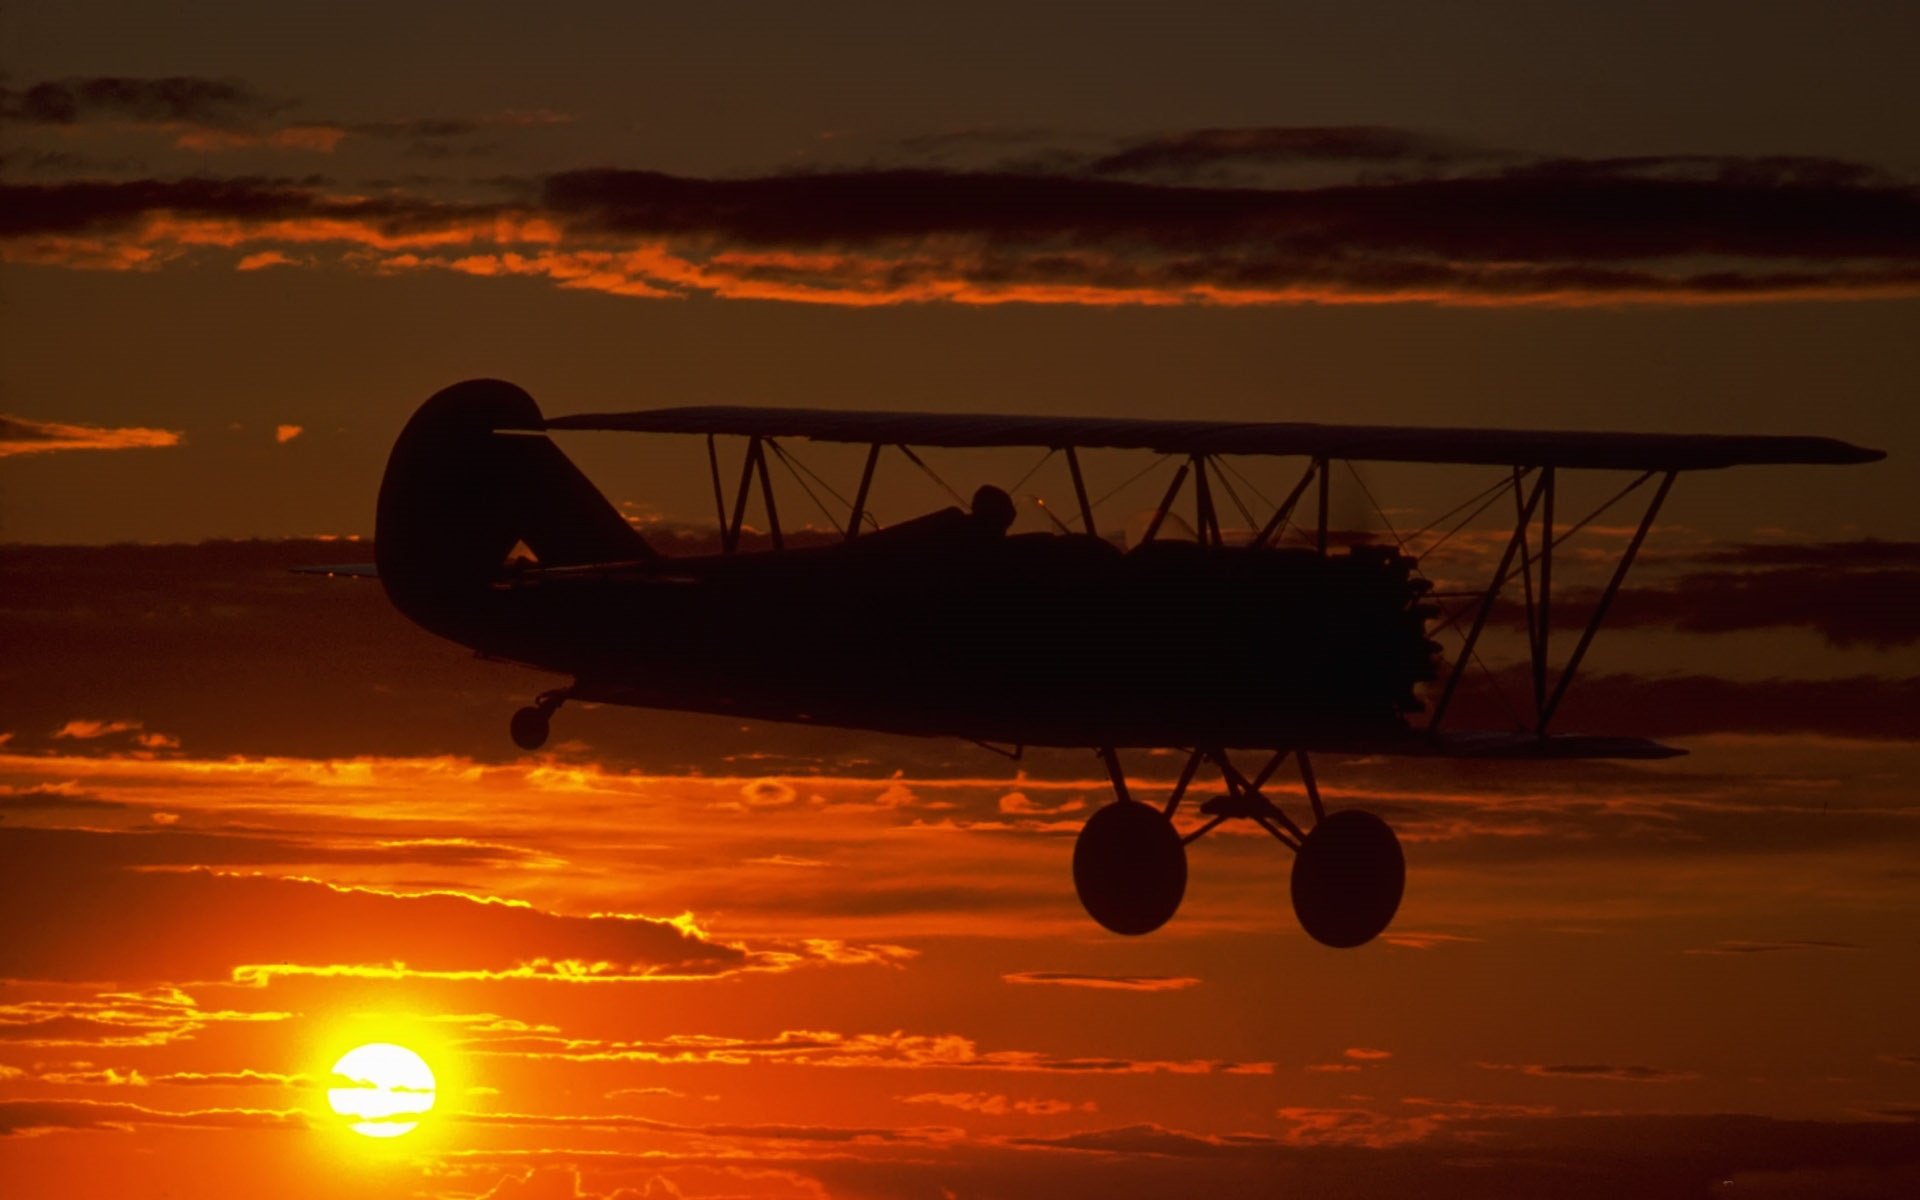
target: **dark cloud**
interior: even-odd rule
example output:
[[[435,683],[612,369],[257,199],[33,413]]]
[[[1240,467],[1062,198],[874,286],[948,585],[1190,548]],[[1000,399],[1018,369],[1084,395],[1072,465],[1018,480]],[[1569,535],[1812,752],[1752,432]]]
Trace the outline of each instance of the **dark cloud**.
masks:
[[[1860,948],[1852,943],[1836,941],[1806,940],[1772,941],[1726,940],[1709,947],[1692,948],[1683,952],[1692,955],[1717,956],[1733,956],[1810,951],[1855,950]]]
[[[1874,739],[1920,740],[1920,678],[1885,678],[1865,675],[1842,678],[1734,680],[1701,674],[1652,676],[1582,673],[1573,683],[1553,724],[1556,730],[1672,738],[1715,733],[1795,734]],[[1511,708],[1498,705],[1485,691],[1470,696],[1464,686],[1447,721],[1456,728],[1511,726]],[[1516,705],[1531,685],[1524,667],[1496,673],[1496,690]]]
[[[1117,1155],[1189,1158],[1229,1156],[1240,1157],[1271,1151],[1284,1146],[1285,1142],[1277,1136],[1239,1134],[1233,1135],[1204,1135],[1144,1123],[1134,1125],[1047,1136],[1014,1137],[1007,1140],[1012,1145],[1057,1150],[1083,1151]]]
[[[97,181],[0,185],[0,238],[109,233],[124,230],[158,214],[236,222],[344,221],[361,225],[373,233],[393,236],[440,230],[495,214],[495,207],[443,203],[416,196],[340,197],[323,193],[317,180],[244,177],[224,179]]]
[[[1449,1110],[1283,1110],[1352,1118],[1339,1140],[1304,1140],[1263,1130],[1201,1132],[1147,1123],[1009,1138],[976,1135],[901,1149],[902,1153],[822,1154],[799,1142],[727,1147],[719,1155],[654,1151],[644,1167],[663,1187],[684,1182],[686,1194],[764,1192],[777,1177],[782,1195],[842,1194],[892,1200],[950,1194],[1018,1200],[1052,1200],[1063,1195],[1097,1195],[1113,1200],[1156,1200],[1169,1196],[1202,1195],[1218,1200],[1266,1200],[1275,1195],[1339,1196],[1351,1200],[1402,1200],[1411,1193],[1436,1200],[1481,1200],[1496,1196],[1550,1196],[1558,1200],[1603,1200],[1751,1195],[1809,1200],[1891,1200],[1909,1195],[1920,1170],[1920,1141],[1910,1120],[1794,1121],[1742,1115],[1546,1116],[1504,1106]],[[581,1179],[631,1165],[624,1150],[476,1149],[447,1152],[445,1161],[486,1188],[486,1168],[508,1172],[498,1195],[532,1196],[517,1186],[536,1163],[556,1195],[600,1195]],[[759,1177],[719,1179],[705,1172],[749,1158]],[[1390,1130],[1395,1140],[1367,1141]]]
[[[151,1047],[191,1039],[210,1026],[281,1021],[292,1015],[284,1012],[204,1009],[193,996],[177,988],[164,986],[135,991],[106,992],[82,998],[30,999],[0,1005],[0,1041],[35,1047]]]
[[[1700,255],[1820,259],[1920,258],[1920,194],[1905,186],[1754,180],[1725,176],[1668,178],[1541,168],[1532,173],[1397,181],[1295,190],[1175,187],[1091,179],[904,170],[722,180],[612,169],[569,171],[547,177],[546,208],[586,229],[632,235],[701,234],[754,245],[845,246],[953,235],[978,236],[994,247],[1019,243],[1199,254],[1232,250],[1245,271],[1260,274],[1370,255],[1387,274],[1444,259],[1496,263],[1570,264]]]
[[[143,169],[145,165],[130,159],[105,159],[59,150],[0,150],[0,171],[18,171],[30,173],[69,176],[84,174],[118,174]]]
[[[1510,1064],[1480,1063],[1481,1067],[1492,1070],[1513,1070],[1533,1077],[1641,1083],[1673,1083],[1691,1081],[1700,1078],[1697,1072],[1641,1065],[1579,1064]]]
[[[747,1038],[706,1035],[674,1035],[654,1041],[608,1041],[544,1035],[483,1036],[466,1044],[473,1053],[580,1062],[617,1062],[686,1065],[712,1064],[738,1066],[759,1062],[830,1069],[872,1069],[1080,1074],[1110,1076],[1147,1075],[1272,1074],[1273,1063],[1198,1059],[1176,1060],[1054,1055],[1030,1050],[980,1048],[973,1039],[955,1034],[851,1033],[812,1029],[782,1031],[770,1037]]]
[[[511,110],[482,117],[422,117],[361,121],[310,119],[285,124],[280,115],[297,105],[294,101],[268,98],[240,81],[186,77],[90,77],[41,82],[19,89],[0,87],[0,120],[40,126],[70,126],[88,122],[109,122],[153,128],[173,136],[177,147],[201,152],[260,147],[330,152],[346,137],[404,143],[408,155],[444,158],[458,152],[479,153],[491,147],[458,144],[485,130],[558,124],[573,120],[570,115],[549,110]],[[44,153],[31,160],[47,166],[57,165]],[[85,164],[76,158],[63,164],[73,170]]]
[[[806,1142],[925,1143],[952,1131],[904,1128],[776,1124],[685,1124],[622,1114],[463,1113],[452,1118],[469,1124],[523,1128],[570,1128],[612,1130],[626,1130],[716,1138]]]
[[[431,866],[479,865],[512,866],[536,856],[513,847],[465,840],[397,841],[376,832],[359,838],[326,837],[307,840],[294,836],[228,832],[206,832],[174,828],[127,831],[33,828],[0,829],[0,856],[9,861],[85,861],[91,869],[117,870],[156,867],[234,867],[276,865],[310,866],[407,862]]]
[[[1187,178],[1222,165],[1282,165],[1306,162],[1356,164],[1417,164],[1429,166],[1488,157],[1456,142],[1406,129],[1381,126],[1336,126],[1332,127],[1264,127],[1205,129],[1171,133],[1124,141],[1117,148],[1086,163],[1084,169],[1098,175],[1124,174]]]
[[[1794,567],[1819,567],[1835,569],[1854,569],[1886,567],[1920,571],[1920,542],[1871,539],[1835,542],[1743,543],[1693,556],[1693,561],[1734,566]]]
[[[1204,1133],[1146,1124],[956,1145],[944,1160],[917,1168],[895,1161],[838,1161],[801,1167],[831,1190],[887,1198],[931,1194],[939,1187],[1014,1200],[1041,1200],[1063,1194],[1096,1194],[1118,1200],[1200,1194],[1225,1200],[1252,1200],[1277,1194],[1342,1196],[1362,1200],[1401,1200],[1411,1193],[1440,1200],[1480,1200],[1492,1196],[1551,1196],[1559,1200],[1614,1200],[1622,1196],[1673,1198],[1744,1194],[1724,1186],[1729,1179],[1760,1182],[1777,1171],[1820,1182],[1851,1181],[1862,1190],[1751,1191],[1757,1195],[1896,1197],[1916,1175],[1920,1146],[1910,1121],[1818,1122],[1731,1115],[1554,1117],[1485,1115],[1448,1119],[1356,1108],[1323,1111],[1352,1121],[1336,1139],[1299,1141],[1262,1132]]]
[[[148,123],[186,123],[221,128],[234,128],[289,107],[287,102],[266,98],[239,81],[186,77],[140,78],[105,76],[41,82],[22,89],[0,88],[0,119],[37,124],[63,125],[102,118]]]
[[[101,798],[70,787],[55,785],[37,785],[19,789],[0,787],[0,814],[15,813],[78,812],[123,812],[128,807],[122,803]]]
[[[315,880],[194,869],[146,871],[144,860],[171,856],[147,845],[146,836],[0,828],[0,909],[12,933],[0,949],[0,977],[135,981],[225,978],[240,966],[260,966],[259,979],[288,964],[304,969],[406,964],[410,970],[432,972],[527,972],[545,979],[577,962],[588,975],[718,975],[758,964],[761,956],[740,946],[713,941],[697,930],[672,921],[616,915],[577,917],[454,892],[398,893],[332,886]],[[186,835],[217,854],[223,848]]]
[[[861,261],[839,264],[841,275],[775,258],[735,265],[734,288],[856,288],[904,298],[934,298],[957,286],[1016,300],[1079,289],[1117,299],[1361,294],[1439,299],[1605,296],[1682,300],[1853,290],[1911,289],[1920,283],[1920,201],[1912,188],[1890,184],[1785,181],[1728,174],[1665,176],[1542,170],[1531,173],[1376,181],[1310,188],[1180,187],[1053,174],[880,170],[723,180],[617,170],[568,171],[547,177],[542,204],[578,238],[665,239],[766,250],[857,252]]]
[[[0,233],[29,261],[121,266],[195,248],[151,235],[130,245],[71,245],[58,238],[129,236],[158,214],[228,223],[221,244],[357,247],[411,251],[387,267],[435,266],[480,275],[538,275],[626,294],[661,296],[701,294],[848,303],[1033,300],[1075,303],[1276,302],[1362,298],[1492,303],[1597,299],[1681,302],[1833,294],[1889,294],[1920,290],[1920,193],[1897,181],[1770,160],[1659,160],[1666,168],[1571,162],[1451,177],[1366,180],[1317,187],[1181,186],[1052,172],[871,169],[719,180],[615,168],[565,171],[544,177],[538,201],[521,209],[448,201],[417,192],[364,197],[333,194],[316,183],[272,179],[87,181],[6,187]],[[414,128],[464,129],[469,122],[383,123],[397,137]]]
[[[1201,981],[1196,977],[1178,976],[1103,975],[1052,971],[1026,971],[1004,974],[1002,978],[1005,982],[1017,984],[1062,986],[1100,990],[1116,990],[1146,992],[1181,990],[1198,985]]]
[[[1509,178],[1542,178],[1566,180],[1662,179],[1703,180],[1738,186],[1902,186],[1898,175],[1872,165],[1818,156],[1747,156],[1692,154],[1688,155],[1628,156],[1589,159],[1547,158],[1502,168],[1500,174]]]
[[[305,1115],[296,1111],[230,1108],[171,1111],[155,1109],[131,1103],[82,1100],[0,1100],[0,1136],[61,1131],[106,1130],[128,1132],[136,1128],[158,1126],[205,1129],[304,1129],[309,1126]]]
[[[1688,561],[1712,564],[1716,569],[1687,571],[1667,580],[1623,588],[1607,617],[1609,628],[1666,627],[1694,633],[1716,633],[1775,628],[1798,628],[1815,632],[1834,645],[1896,646],[1920,640],[1920,543],[1868,540],[1836,543],[1744,544],[1691,557]],[[1600,591],[1589,586],[1555,594],[1554,628],[1578,629],[1589,620]],[[1496,619],[1510,626],[1524,621],[1524,608],[1509,594],[1496,609]]]

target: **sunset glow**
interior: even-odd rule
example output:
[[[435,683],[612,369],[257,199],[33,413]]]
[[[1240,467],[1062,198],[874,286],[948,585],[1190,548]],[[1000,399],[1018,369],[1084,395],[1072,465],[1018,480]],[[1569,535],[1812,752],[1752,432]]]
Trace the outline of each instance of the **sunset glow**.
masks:
[[[1909,1200],[1920,1192],[1920,164],[1920,4],[1778,1],[1276,5],[1245,0],[694,5],[32,0],[0,8],[0,1007],[0,1196],[8,1200],[1505,1200]],[[1830,439],[1877,452],[1724,465],[1633,458],[1651,434]],[[429,398],[474,379],[454,417],[395,453]],[[1120,849],[1075,863],[1090,820]],[[1103,739],[1137,804],[1119,819]]]

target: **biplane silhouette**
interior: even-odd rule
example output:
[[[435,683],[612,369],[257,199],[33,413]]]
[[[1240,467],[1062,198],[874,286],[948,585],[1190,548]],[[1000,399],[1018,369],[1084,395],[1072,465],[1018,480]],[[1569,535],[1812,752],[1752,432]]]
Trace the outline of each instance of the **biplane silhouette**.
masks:
[[[442,390],[420,406],[396,441],[378,495],[375,569],[314,568],[377,575],[400,613],[479,654],[572,677],[511,716],[511,739],[528,752],[544,745],[557,710],[571,700],[974,740],[988,746],[1091,748],[1106,766],[1115,798],[1089,817],[1073,849],[1073,883],[1089,916],[1116,934],[1147,934],[1172,918],[1187,888],[1187,846],[1228,820],[1254,821],[1292,852],[1291,901],[1305,932],[1330,947],[1361,946],[1388,927],[1404,893],[1405,860],[1393,829],[1365,809],[1326,810],[1311,762],[1316,754],[1541,759],[1654,759],[1683,752],[1642,738],[1556,733],[1551,723],[1679,473],[1745,464],[1865,464],[1883,454],[1828,438],[1521,431],[711,407],[545,417],[529,394],[502,380],[470,380]],[[1367,461],[1501,467],[1504,478],[1475,512],[1510,494],[1515,518],[1488,583],[1465,596],[1463,645],[1447,662],[1430,634],[1441,605],[1412,557],[1393,545],[1341,544],[1327,526],[1332,465]],[[720,553],[660,554],[547,436],[562,429],[704,436],[720,529]],[[867,503],[886,448],[919,463],[915,447],[1033,447],[1064,455],[1076,498],[1080,529],[1012,535],[1015,505],[1004,490],[982,486],[970,501],[880,529]],[[1555,545],[1586,522],[1555,524],[1560,475],[1573,470],[1632,473],[1632,480],[1595,514],[1644,489],[1648,501],[1585,625],[1557,673],[1548,664]],[[1523,590],[1534,709],[1525,729],[1455,731],[1446,717],[1497,600],[1517,578]],[[862,444],[868,449],[838,542],[787,545],[769,470],[783,439]],[[1091,449],[1132,449],[1170,457],[1176,470],[1142,537],[1126,551],[1098,534],[1078,454]],[[1222,532],[1216,492],[1232,487],[1226,456],[1285,456],[1305,460],[1302,474],[1264,522],[1231,540]],[[1131,794],[1120,751],[1178,749],[1186,758],[1170,795],[1153,805]],[[1217,771],[1224,791],[1197,805],[1204,821],[1183,835],[1173,822],[1201,770]],[[1266,790],[1287,759],[1295,763],[1310,812],[1291,818]],[[742,437],[747,445],[730,507],[715,440]],[[757,489],[767,524],[766,549],[743,547],[748,502]],[[1160,536],[1184,493],[1192,494],[1192,540]],[[1250,772],[1233,760],[1252,751],[1266,760]]]

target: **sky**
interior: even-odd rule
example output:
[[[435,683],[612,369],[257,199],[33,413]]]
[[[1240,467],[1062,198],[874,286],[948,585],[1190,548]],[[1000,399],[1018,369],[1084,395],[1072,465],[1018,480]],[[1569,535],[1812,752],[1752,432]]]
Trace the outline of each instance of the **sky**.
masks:
[[[65,3],[0,15],[0,1023],[0,1175],[8,1195],[618,1200],[671,1197],[1404,1196],[1903,1197],[1920,1187],[1916,772],[1920,762],[1920,421],[1917,12],[1898,3],[765,5]],[[1384,938],[1355,952],[1318,947],[1293,922],[1284,847],[1236,822],[1195,843],[1183,911],[1149,938],[1106,935],[1078,909],[1068,872],[1075,832],[1109,790],[1091,753],[1032,750],[1015,763],[971,744],[571,704],[542,752],[516,752],[505,721],[554,677],[483,661],[406,623],[372,581],[290,575],[295,564],[371,561],[374,499],[392,438],[428,394],[480,375],[516,381],[551,414],[690,404],[1833,436],[1888,453],[1874,465],[1705,471],[1681,479],[1567,701],[1562,728],[1657,738],[1689,752],[1664,762],[1533,765],[1321,757],[1328,801],[1381,813],[1407,848],[1407,900]],[[1410,544],[1441,591],[1483,581],[1504,543],[1499,504],[1441,543],[1451,507],[1501,480],[1497,469],[1364,466],[1333,481],[1337,533]],[[557,439],[656,546],[685,552],[714,540],[705,449],[692,439],[571,433]],[[409,1047],[435,1074],[434,1107],[400,1137],[363,1138],[328,1103],[335,1060],[368,1042]],[[1029,532],[1073,506],[1063,470],[1034,452],[927,454],[945,484],[1008,486]],[[1636,521],[1639,499],[1603,511],[1555,562],[1563,652]],[[1109,451],[1085,459],[1103,533],[1137,540],[1170,467]],[[792,442],[821,502],[776,474],[786,529],[838,527],[860,452]],[[1459,719],[1512,727],[1523,615],[1500,607]],[[949,504],[944,485],[891,458],[873,497],[883,523]],[[1251,527],[1300,464],[1238,460]],[[1567,478],[1563,531],[1631,477]],[[1181,757],[1130,753],[1136,793],[1164,796]]]

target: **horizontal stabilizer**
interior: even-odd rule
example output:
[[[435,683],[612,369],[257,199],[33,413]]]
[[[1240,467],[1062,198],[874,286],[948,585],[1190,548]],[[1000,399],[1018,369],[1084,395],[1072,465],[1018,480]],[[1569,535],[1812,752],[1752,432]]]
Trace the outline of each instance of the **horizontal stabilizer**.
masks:
[[[1376,752],[1423,757],[1552,760],[1612,759],[1617,760],[1653,760],[1684,756],[1688,751],[1639,737],[1568,734],[1539,735],[1523,732],[1479,731],[1443,731],[1428,735],[1418,735],[1403,743],[1380,747]]]

